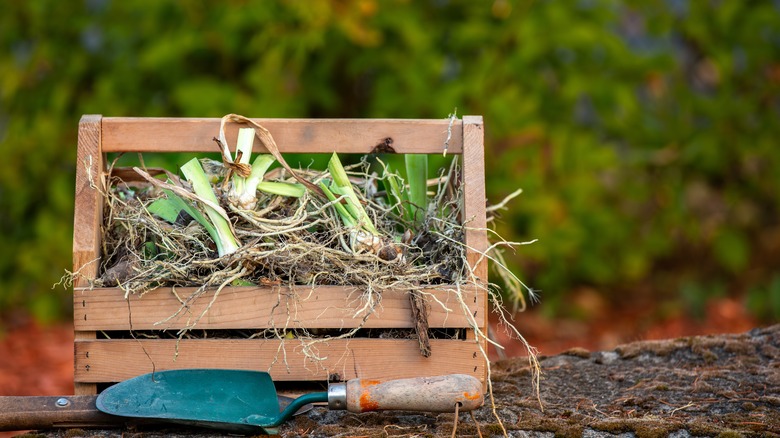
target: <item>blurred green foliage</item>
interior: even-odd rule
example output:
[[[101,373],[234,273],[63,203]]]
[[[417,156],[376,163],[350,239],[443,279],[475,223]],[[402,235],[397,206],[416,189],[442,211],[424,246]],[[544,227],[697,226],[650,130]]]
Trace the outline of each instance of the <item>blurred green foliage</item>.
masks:
[[[232,112],[254,117],[367,117],[444,118],[457,107],[459,113],[485,116],[488,198],[495,203],[519,186],[526,190],[497,221],[497,230],[509,240],[540,239],[507,258],[520,277],[541,291],[549,312],[565,311],[568,292],[579,286],[596,287],[612,300],[635,300],[634,290],[659,300],[680,295],[696,302],[701,284],[750,295],[750,307],[764,318],[777,318],[777,281],[780,264],[780,230],[777,195],[780,188],[780,4],[774,2],[651,0],[630,2],[583,0],[574,2],[433,0],[423,1],[108,1],[59,2],[32,1],[0,3],[0,230],[4,250],[0,254],[0,312],[22,306],[43,318],[56,318],[70,307],[67,293],[50,290],[71,262],[72,214],[77,123],[81,114],[98,113],[108,116],[183,116],[216,117]]]

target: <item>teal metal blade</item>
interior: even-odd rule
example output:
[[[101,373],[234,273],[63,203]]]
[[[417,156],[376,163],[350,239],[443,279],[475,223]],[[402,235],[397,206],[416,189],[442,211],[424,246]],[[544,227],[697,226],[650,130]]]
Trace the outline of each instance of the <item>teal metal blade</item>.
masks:
[[[101,411],[115,415],[129,417],[161,419],[183,424],[238,431],[262,431],[263,427],[277,425],[285,419],[280,416],[279,403],[273,381],[268,373],[253,371],[209,369],[187,369],[163,371],[139,376],[109,387],[98,396],[96,404]]]

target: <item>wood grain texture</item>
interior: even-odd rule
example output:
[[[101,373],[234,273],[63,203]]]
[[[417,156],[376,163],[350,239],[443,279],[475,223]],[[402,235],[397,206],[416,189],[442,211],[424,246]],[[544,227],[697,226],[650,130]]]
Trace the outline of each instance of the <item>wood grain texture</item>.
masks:
[[[73,264],[74,272],[79,272],[82,277],[77,277],[76,286],[84,286],[88,279],[94,279],[97,274],[100,243],[100,227],[102,220],[103,197],[98,189],[103,168],[101,145],[101,115],[84,115],[79,123],[77,156],[74,219],[73,256]]]
[[[334,152],[367,154],[387,138],[392,138],[392,148],[398,153],[442,153],[447,136],[449,119],[434,120],[428,119],[254,119],[271,132],[282,153],[329,153]],[[218,152],[217,146],[212,140],[219,132],[220,119],[212,118],[103,118],[103,152]],[[461,121],[454,122],[448,153],[462,153]],[[230,145],[235,145],[239,124],[229,123],[226,128],[226,135]],[[254,152],[266,152],[256,140]]]
[[[347,411],[359,413],[380,410],[398,410],[424,412],[455,412],[457,404],[460,412],[472,411],[482,406],[484,402],[482,383],[472,375],[464,374],[450,374],[438,376],[430,376],[393,380],[354,379],[347,382],[346,387]]]
[[[469,248],[467,259],[475,274],[482,281],[487,283],[487,259],[482,256],[488,247],[488,241],[486,229],[486,201],[483,122],[481,116],[463,116],[463,125],[464,149],[463,154],[464,208],[463,221],[467,228],[465,235],[465,242]]]
[[[214,297],[214,291],[208,291],[173,318],[183,307],[178,297],[186,300],[197,288],[175,288],[175,295],[170,288],[162,288],[150,292],[141,297],[135,295],[129,296],[129,302],[124,299],[124,292],[115,288],[74,290],[74,325],[77,330],[131,330],[148,330],[162,330],[179,329],[190,326],[203,314],[195,327],[199,329],[259,329],[272,327],[283,328],[351,328],[360,326],[369,310],[358,312],[365,304],[361,292],[353,288],[322,286],[315,289],[305,286],[293,288],[281,287],[274,288],[232,287],[223,289],[208,311],[202,314]],[[366,328],[410,328],[414,326],[407,291],[396,291],[383,294],[379,303],[362,326]],[[430,308],[429,323],[430,328],[469,328],[469,322],[463,312],[454,289],[428,289],[425,296]],[[486,309],[481,306],[485,292],[469,288],[462,291],[464,301],[480,326],[485,325]]]
[[[433,355],[428,358],[421,357],[417,340],[359,338],[348,340],[333,340],[318,344],[311,349],[323,360],[317,362],[305,357],[302,340],[216,339],[188,340],[104,340],[76,341],[75,354],[82,359],[75,371],[75,381],[81,383],[116,382],[154,371],[191,368],[215,368],[266,371],[277,381],[328,380],[329,375],[337,373],[339,379],[366,378],[394,379],[449,374],[471,374],[484,382],[485,364],[479,358],[479,351],[475,342],[456,340],[431,340]]]
[[[83,395],[80,396],[0,396],[0,431],[13,431],[61,428],[122,426],[124,422],[121,418],[103,413],[96,408],[96,395]],[[67,400],[67,405],[58,405],[58,400]]]
[[[463,116],[463,139],[464,143],[463,158],[463,177],[464,198],[463,221],[466,228],[464,239],[467,246],[467,260],[479,282],[485,285],[488,281],[488,260],[482,255],[487,251],[489,244],[486,228],[486,198],[484,148],[484,128],[482,116]],[[480,308],[489,309],[488,297],[485,293],[481,298]],[[481,343],[483,350],[487,352],[487,340],[476,340]],[[487,323],[481,327],[482,333],[487,337]],[[484,369],[484,375],[478,376],[484,381],[487,377],[487,369]],[[476,338],[474,331],[467,333]]]
[[[101,183],[102,173],[104,169],[103,153],[101,149],[102,133],[101,127],[102,115],[83,115],[79,123],[78,136],[74,216],[73,259],[73,272],[78,274],[74,282],[75,287],[84,286],[98,275],[103,203],[103,197],[98,189]],[[86,384],[76,383],[74,388],[77,395],[95,394],[96,390],[95,384]],[[74,335],[75,339],[95,339],[95,331],[76,331]]]

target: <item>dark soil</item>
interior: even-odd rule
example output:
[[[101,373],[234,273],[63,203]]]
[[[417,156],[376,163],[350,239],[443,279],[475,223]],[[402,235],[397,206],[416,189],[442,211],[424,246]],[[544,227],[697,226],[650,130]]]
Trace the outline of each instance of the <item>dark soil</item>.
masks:
[[[532,391],[527,360],[518,358],[496,362],[493,366],[496,410],[510,437],[688,437],[692,436],[735,437],[780,437],[780,324],[739,335],[702,336],[660,341],[648,341],[625,344],[610,351],[592,352],[582,349],[573,349],[559,355],[542,358],[543,376],[541,394],[543,411]],[[280,436],[332,437],[337,436],[417,436],[450,437],[453,427],[454,414],[384,413],[355,414],[329,411],[319,407],[283,425]],[[476,423],[468,413],[460,413],[457,429],[458,436],[477,436],[477,426],[484,436],[500,436],[503,430],[487,405],[475,412]],[[54,437],[90,436],[103,437],[217,436],[180,431],[96,431],[69,430],[43,433],[39,436]]]

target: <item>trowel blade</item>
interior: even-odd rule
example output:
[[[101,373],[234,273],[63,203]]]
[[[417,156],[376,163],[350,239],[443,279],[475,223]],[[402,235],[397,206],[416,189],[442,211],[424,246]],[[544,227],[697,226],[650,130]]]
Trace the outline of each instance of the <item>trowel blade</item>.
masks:
[[[273,424],[280,415],[280,407],[273,381],[268,373],[253,371],[213,369],[187,369],[162,371],[143,375],[119,383],[108,388],[99,395],[96,404],[101,411],[114,415],[137,418],[154,418],[187,425],[245,432],[261,432],[263,427]]]

